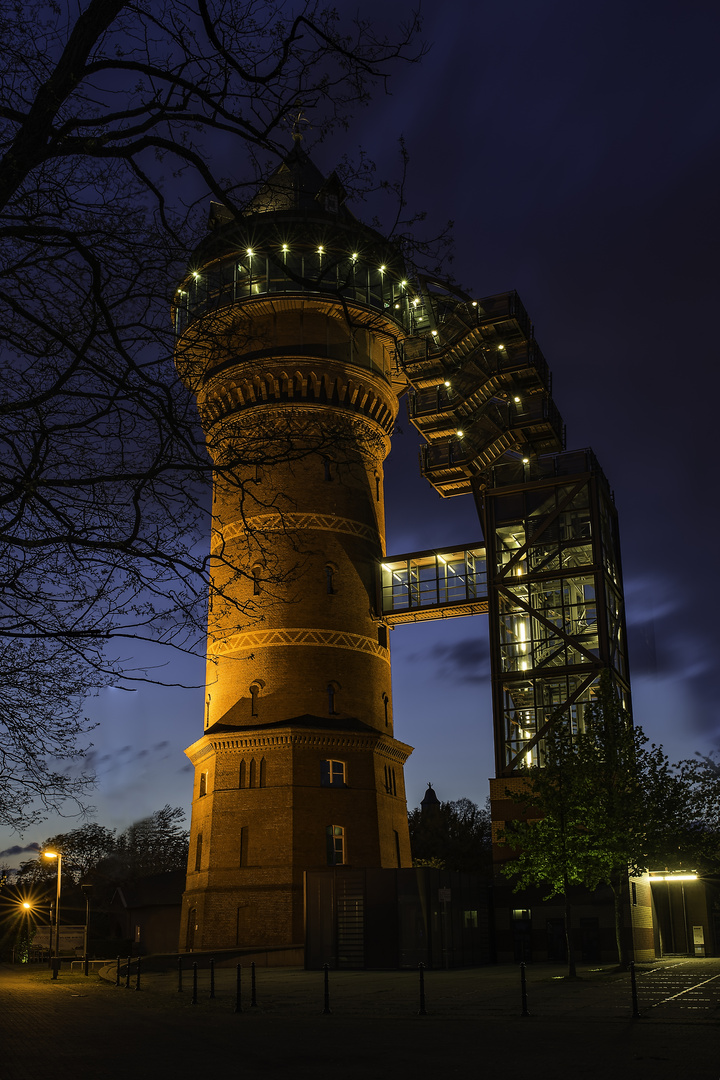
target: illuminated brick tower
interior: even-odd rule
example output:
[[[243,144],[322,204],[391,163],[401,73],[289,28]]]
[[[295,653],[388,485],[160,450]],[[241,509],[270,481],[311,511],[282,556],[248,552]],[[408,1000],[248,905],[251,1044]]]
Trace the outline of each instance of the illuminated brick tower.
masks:
[[[211,215],[210,231],[176,297],[179,373],[196,396],[202,423],[216,467],[204,735],[186,751],[195,768],[190,854],[180,947],[196,950],[303,942],[303,871],[341,864],[356,868],[410,866],[403,765],[412,748],[393,739],[388,627],[377,607],[376,568],[385,551],[383,464],[398,406],[394,375],[397,345],[413,313],[397,252],[344,208],[344,193],[336,176],[324,179],[298,145],[238,219],[217,206]],[[228,468],[238,456],[244,465]]]

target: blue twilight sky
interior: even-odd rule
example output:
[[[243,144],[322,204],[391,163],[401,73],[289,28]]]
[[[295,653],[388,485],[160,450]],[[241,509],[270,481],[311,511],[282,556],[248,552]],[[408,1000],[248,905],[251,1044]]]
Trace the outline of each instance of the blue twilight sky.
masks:
[[[675,759],[720,746],[716,685],[720,636],[713,606],[717,548],[718,268],[720,89],[717,72],[718,8],[711,2],[524,0],[500,4],[446,0],[424,6],[424,36],[432,48],[422,63],[398,70],[388,89],[359,114],[350,131],[310,151],[323,172],[362,146],[377,163],[379,176],[397,173],[397,136],[404,135],[411,157],[408,196],[412,207],[428,211],[427,232],[455,220],[454,278],[477,297],[516,287],[535,325],[538,340],[554,374],[553,395],[567,424],[569,449],[592,445],[615,492],[621,530],[635,719]],[[391,636],[396,737],[416,747],[406,769],[409,807],[417,805],[429,779],[443,799],[485,800],[493,759],[486,619],[481,616],[396,629]],[[147,686],[133,693],[111,689],[87,700],[87,716],[99,722],[91,755],[98,774],[97,821],[119,829],[168,802],[190,808],[191,774],[182,750],[201,735],[203,692]],[[387,464],[388,552],[396,553],[477,539],[482,535],[470,496],[443,501],[419,475],[417,452],[420,441],[401,408],[400,423]],[[0,851],[29,845],[78,822],[50,820],[24,836],[0,834]],[[203,665],[182,660],[183,681],[203,679]],[[388,5],[363,4],[363,16],[382,20]],[[179,670],[172,658],[158,656],[172,682]],[[337,7],[351,18],[358,5],[340,0]]]

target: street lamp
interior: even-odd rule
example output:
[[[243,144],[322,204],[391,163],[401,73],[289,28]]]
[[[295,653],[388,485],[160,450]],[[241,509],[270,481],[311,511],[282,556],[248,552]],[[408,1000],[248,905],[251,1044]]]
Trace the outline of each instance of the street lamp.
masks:
[[[88,954],[89,932],[89,909],[90,893],[92,889],[92,884],[81,884],[81,888],[85,896],[86,902],[86,914],[84,940],[84,975],[88,977],[89,971],[89,958]]]
[[[53,972],[52,976],[53,980],[57,979],[60,960],[59,937],[59,920],[61,885],[62,859],[62,853],[58,851],[44,851],[43,856],[47,858],[57,858],[58,862],[57,869],[57,883],[55,913],[55,956],[53,964]]]

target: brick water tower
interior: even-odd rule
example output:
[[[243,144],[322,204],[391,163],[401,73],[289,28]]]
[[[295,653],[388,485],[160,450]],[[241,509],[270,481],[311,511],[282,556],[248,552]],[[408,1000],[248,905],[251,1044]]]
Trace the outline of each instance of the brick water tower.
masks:
[[[403,769],[411,748],[393,737],[388,625],[377,605],[376,566],[385,553],[383,466],[404,380],[395,381],[398,343],[414,322],[413,300],[397,250],[348,212],[338,177],[323,178],[298,144],[239,217],[214,206],[208,238],[196,252],[187,277],[176,294],[177,368],[195,396],[215,469],[206,700],[202,737],[186,751],[195,768],[189,864],[181,931],[182,950],[303,943],[303,872],[342,864],[355,868],[411,865]]]

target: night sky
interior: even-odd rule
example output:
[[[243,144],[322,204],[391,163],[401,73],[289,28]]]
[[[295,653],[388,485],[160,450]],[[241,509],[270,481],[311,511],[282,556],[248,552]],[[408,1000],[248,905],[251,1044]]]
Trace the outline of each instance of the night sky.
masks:
[[[349,130],[313,149],[311,131],[305,146],[324,173],[362,146],[377,163],[379,176],[397,174],[397,138],[403,134],[410,154],[409,202],[429,215],[423,227],[430,233],[454,219],[455,257],[449,273],[476,298],[517,288],[553,374],[553,396],[567,424],[567,449],[592,446],[615,493],[620,522],[635,720],[674,760],[720,746],[720,718],[715,690],[720,635],[714,605],[718,525],[718,224],[720,97],[717,64],[719,19],[717,4],[697,0],[673,3],[525,0],[493,5],[452,0],[425,4],[423,36],[432,48],[422,63],[397,70],[386,97],[380,92]],[[478,617],[396,628],[392,634],[395,736],[416,747],[406,769],[409,807],[417,805],[429,780],[443,799],[485,800],[493,759],[486,617]],[[191,772],[182,750],[202,734],[203,692],[149,686],[135,692],[108,690],[87,700],[86,715],[99,722],[91,755],[98,777],[96,821],[120,829],[167,803],[190,808]],[[442,500],[418,473],[419,438],[402,409],[387,468],[388,554],[476,541],[482,533],[471,496]],[[53,819],[19,837],[0,833],[0,848],[24,847],[81,822]],[[202,682],[203,670],[158,654],[165,678]],[[364,16],[381,15],[388,5],[363,5]],[[367,220],[375,211],[353,204],[354,213]],[[357,5],[340,1],[339,9],[353,15]]]

